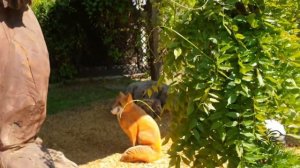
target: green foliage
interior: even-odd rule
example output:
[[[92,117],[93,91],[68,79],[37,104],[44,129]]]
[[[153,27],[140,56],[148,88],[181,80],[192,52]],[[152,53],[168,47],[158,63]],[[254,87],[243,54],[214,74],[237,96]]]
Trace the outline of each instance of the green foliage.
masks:
[[[274,147],[272,153],[273,151],[273,155],[272,158],[269,159],[269,163],[262,163],[258,165],[259,167],[264,168],[275,168],[273,167],[280,168],[300,168],[300,156],[295,154],[291,152],[293,151],[284,151],[284,149],[281,149],[277,147]]]
[[[101,31],[101,35],[103,39],[104,45],[108,47],[108,55],[116,60],[120,59],[122,55],[122,52],[126,51],[127,48],[128,34],[126,36],[126,32],[130,32],[134,34],[133,32],[134,30],[132,26],[137,20],[137,15],[133,12],[135,11],[130,1],[122,1],[122,2],[115,0],[83,0],[82,3],[84,7],[85,12],[88,14],[89,18],[95,27],[100,31]]]
[[[136,21],[135,16],[134,9],[130,1],[102,0],[61,0],[57,1],[53,0],[38,0],[34,2],[32,7],[41,25],[49,51],[52,70],[51,77],[51,81],[54,82],[72,78],[76,75],[78,70],[82,67],[89,67],[117,63],[124,57],[124,53],[130,49],[134,48],[136,44],[136,40],[133,38],[136,33],[134,26]]]
[[[43,31],[49,52],[52,71],[51,74],[51,82],[61,81],[65,79],[70,79],[76,74],[75,63],[74,63],[79,54],[83,52],[83,45],[85,38],[82,27],[79,25],[77,23],[73,16],[77,10],[69,5],[70,1],[66,0],[57,1],[41,0],[39,1],[34,1],[33,5],[33,9],[39,21]]]
[[[162,14],[163,32],[161,43],[162,47],[168,48],[169,52],[164,59],[164,78],[171,83],[167,106],[173,114],[171,139],[175,142],[170,149],[171,165],[178,165],[182,161],[194,167],[217,167],[227,162],[229,167],[260,167],[264,164],[273,165],[281,161],[277,160],[281,151],[275,152],[277,146],[266,140],[263,123],[265,119],[277,119],[286,126],[288,132],[298,132],[289,128],[289,126],[300,126],[300,120],[300,54],[300,43],[297,26],[299,18],[299,2],[295,0],[278,1],[246,0],[241,1],[233,0],[214,0],[210,1],[194,0],[184,1],[163,1],[159,6]]]

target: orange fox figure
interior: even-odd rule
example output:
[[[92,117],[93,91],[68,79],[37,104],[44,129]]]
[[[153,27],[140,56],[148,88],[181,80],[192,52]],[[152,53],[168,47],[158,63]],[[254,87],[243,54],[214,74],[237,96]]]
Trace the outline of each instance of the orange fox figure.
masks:
[[[151,162],[156,160],[160,158],[161,154],[161,140],[160,131],[158,126],[154,119],[148,115],[147,115],[145,111],[133,102],[132,97],[133,96],[129,93],[125,95],[121,91],[118,97],[117,97],[111,113],[118,116],[117,117],[120,125],[122,129],[128,136],[133,146],[125,151],[121,157],[121,161],[128,162]]]

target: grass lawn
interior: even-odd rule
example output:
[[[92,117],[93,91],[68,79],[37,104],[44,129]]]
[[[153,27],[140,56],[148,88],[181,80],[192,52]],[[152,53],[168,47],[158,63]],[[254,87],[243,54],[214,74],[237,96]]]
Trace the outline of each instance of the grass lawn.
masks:
[[[53,114],[61,112],[61,111],[70,110],[80,107],[87,106],[96,101],[99,100],[111,99],[115,97],[117,93],[125,88],[133,80],[126,78],[121,79],[103,80],[92,81],[76,82],[70,82],[63,84],[55,84],[50,86],[49,89],[48,95],[47,114]]]

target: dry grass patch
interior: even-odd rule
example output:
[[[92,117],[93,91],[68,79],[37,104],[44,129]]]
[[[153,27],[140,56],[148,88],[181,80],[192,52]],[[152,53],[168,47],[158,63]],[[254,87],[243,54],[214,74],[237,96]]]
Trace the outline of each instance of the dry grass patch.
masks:
[[[136,168],[143,167],[157,167],[161,168],[168,167],[169,159],[166,153],[170,146],[170,142],[163,147],[164,156],[161,159],[153,163],[146,164],[144,163],[124,163],[119,161],[121,155],[126,149],[130,147],[130,142],[119,126],[116,118],[110,112],[110,108],[112,104],[113,100],[105,100],[103,101],[98,101],[93,103],[88,107],[83,107],[72,111],[68,111],[48,116],[43,126],[39,136],[44,140],[44,143],[47,147],[62,151],[68,158],[84,168],[119,167],[132,167]],[[165,136],[168,130],[168,125],[170,118],[169,114],[167,113],[163,115],[162,120],[158,121],[163,138]]]

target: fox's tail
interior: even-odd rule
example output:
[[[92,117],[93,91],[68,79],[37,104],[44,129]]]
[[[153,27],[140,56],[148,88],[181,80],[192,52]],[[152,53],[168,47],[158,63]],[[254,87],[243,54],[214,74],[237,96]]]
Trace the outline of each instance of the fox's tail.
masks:
[[[126,162],[152,162],[160,158],[161,154],[161,150],[157,151],[153,149],[149,146],[143,145],[138,145],[133,147],[132,147],[126,150],[123,154],[121,158],[121,161]]]

